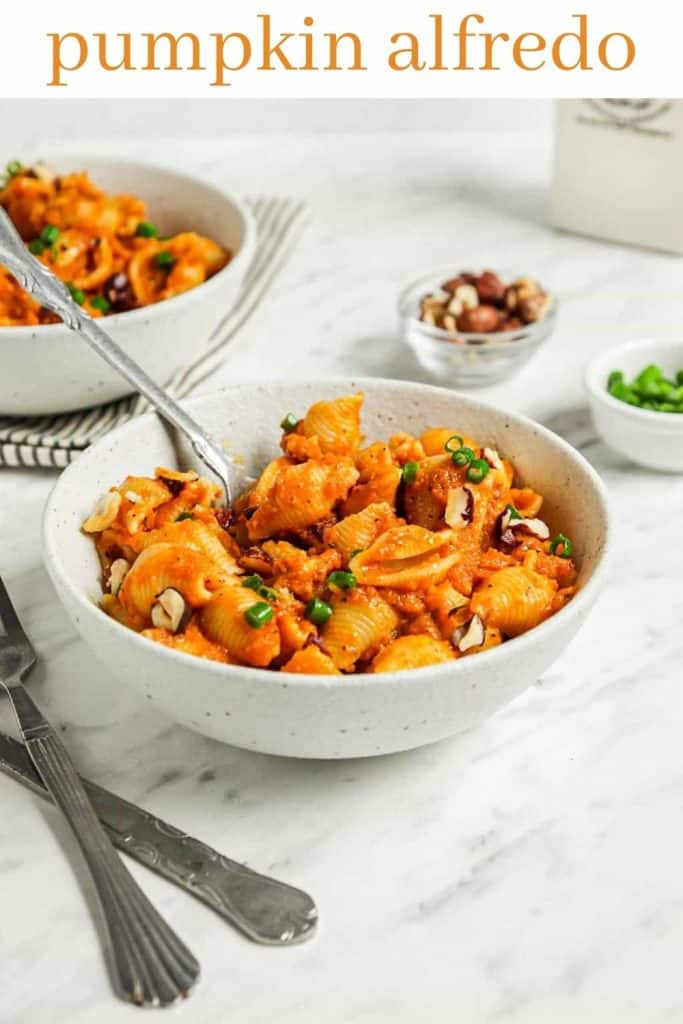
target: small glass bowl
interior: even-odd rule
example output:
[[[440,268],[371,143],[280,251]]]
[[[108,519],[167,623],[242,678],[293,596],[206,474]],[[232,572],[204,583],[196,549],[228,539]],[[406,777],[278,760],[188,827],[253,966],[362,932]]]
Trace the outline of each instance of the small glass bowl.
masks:
[[[404,340],[410,346],[422,367],[446,386],[481,387],[499,382],[522,368],[554,330],[557,316],[557,299],[550,295],[550,305],[542,319],[515,330],[485,334],[451,333],[442,328],[429,325],[419,319],[420,301],[426,295],[439,291],[442,283],[454,274],[452,266],[441,272],[433,272],[418,279],[405,288],[399,299],[399,312]]]

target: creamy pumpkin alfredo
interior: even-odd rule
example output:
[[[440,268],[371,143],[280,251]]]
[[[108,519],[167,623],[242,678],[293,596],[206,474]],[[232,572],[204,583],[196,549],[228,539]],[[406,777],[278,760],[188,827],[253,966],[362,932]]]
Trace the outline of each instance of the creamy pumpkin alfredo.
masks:
[[[576,578],[571,539],[563,534],[552,536],[542,516],[543,495],[515,484],[515,469],[504,455],[451,426],[429,428],[418,436],[402,432],[384,441],[365,442],[361,432],[361,393],[314,404],[302,417],[288,412],[282,421],[281,454],[267,465],[254,486],[229,509],[219,507],[220,488],[194,473],[160,468],[150,477],[130,476],[103,496],[82,528],[93,537],[104,573],[103,611],[146,638],[181,652],[226,663],[297,673],[334,675],[413,669],[468,657],[511,640],[556,613],[574,595]]]

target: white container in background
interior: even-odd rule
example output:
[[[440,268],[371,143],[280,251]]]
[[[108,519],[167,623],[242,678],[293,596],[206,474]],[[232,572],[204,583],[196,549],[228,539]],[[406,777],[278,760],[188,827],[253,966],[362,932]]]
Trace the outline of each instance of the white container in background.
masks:
[[[551,223],[558,228],[595,237],[683,254],[683,99],[583,99],[558,101],[553,179],[550,210]]]

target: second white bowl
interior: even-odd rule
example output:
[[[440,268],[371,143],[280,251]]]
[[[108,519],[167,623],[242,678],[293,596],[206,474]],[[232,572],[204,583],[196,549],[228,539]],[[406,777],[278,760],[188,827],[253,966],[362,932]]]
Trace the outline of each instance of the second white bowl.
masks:
[[[102,324],[116,342],[159,383],[168,382],[174,372],[201,352],[212,330],[233,305],[255,248],[255,230],[250,212],[244,204],[199,179],[164,168],[142,163],[70,153],[46,160],[58,173],[84,169],[107,191],[136,194],[149,204],[150,217],[166,235],[193,229],[219,242],[235,254],[227,266],[207,282],[175,298],[144,308],[103,318]],[[130,385],[62,324],[0,328],[0,415],[36,415],[61,413],[106,403],[130,394]]]

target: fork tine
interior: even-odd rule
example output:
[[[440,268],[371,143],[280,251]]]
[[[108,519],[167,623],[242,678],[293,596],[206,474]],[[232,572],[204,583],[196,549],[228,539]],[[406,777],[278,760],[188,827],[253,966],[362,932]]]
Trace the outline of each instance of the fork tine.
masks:
[[[0,575],[0,623],[4,628],[9,639],[15,641],[21,641],[31,646],[27,636],[23,628],[15,610],[6,587]]]

